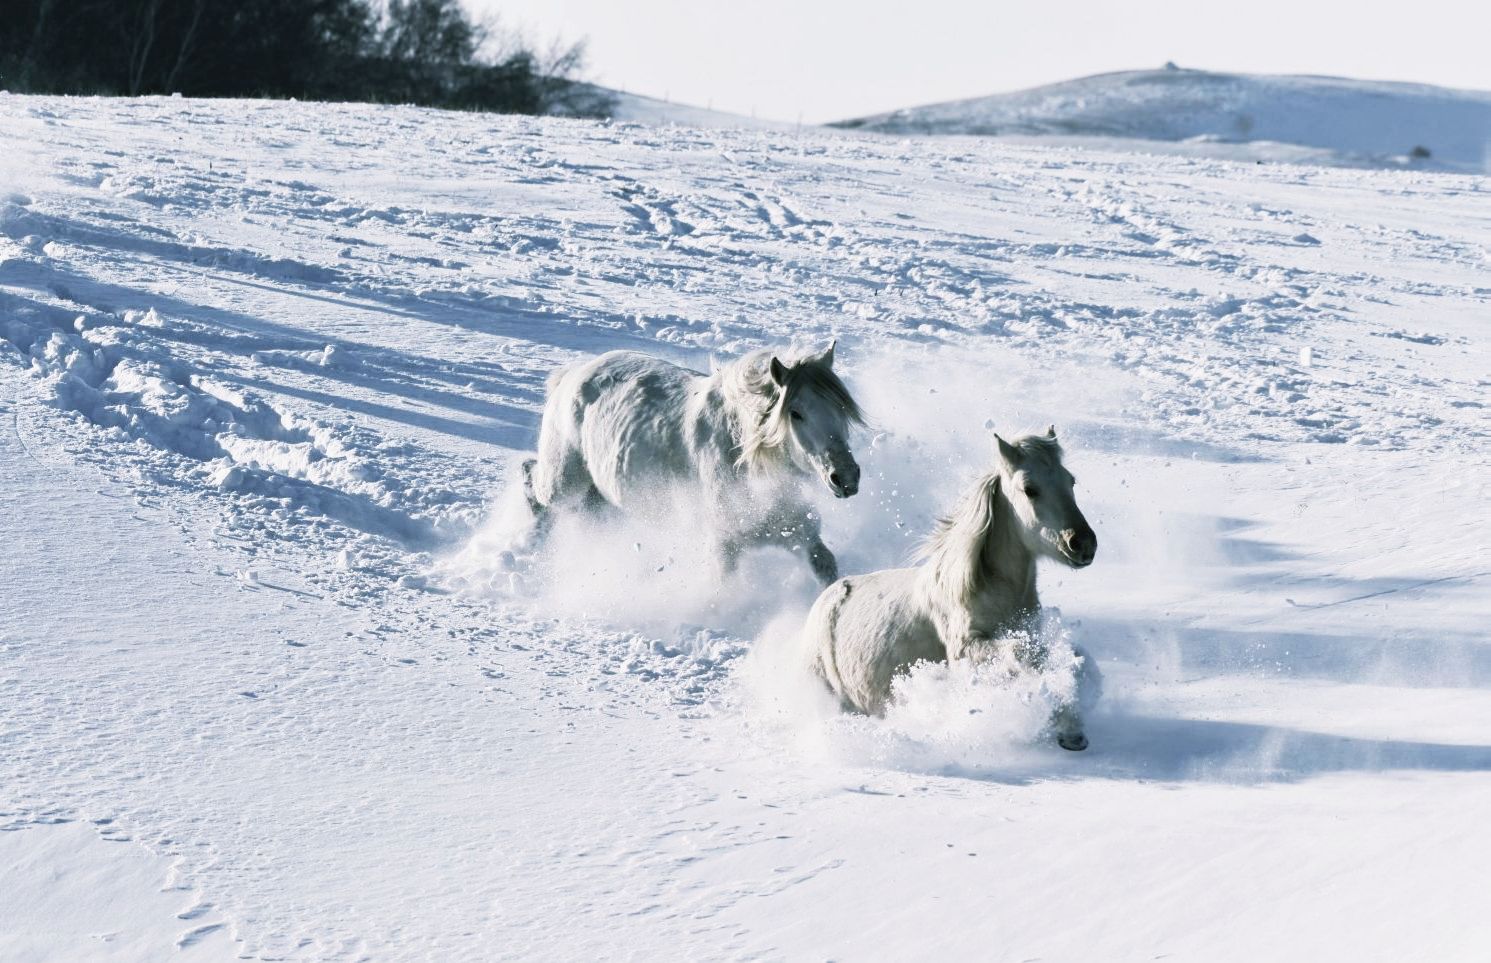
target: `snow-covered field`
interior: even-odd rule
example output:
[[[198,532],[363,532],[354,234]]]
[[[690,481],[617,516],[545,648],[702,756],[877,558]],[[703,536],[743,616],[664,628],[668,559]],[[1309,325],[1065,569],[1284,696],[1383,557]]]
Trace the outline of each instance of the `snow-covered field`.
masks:
[[[1317,76],[1233,74],[1171,67],[1101,74],[1010,93],[910,108],[844,122],[843,126],[891,134],[971,135],[1032,138],[1070,145],[1101,146],[1105,140],[1118,139],[1116,147],[1212,158],[1310,163],[1337,166],[1412,168],[1478,173],[1491,172],[1491,92],[1459,90],[1428,85]]]
[[[1491,179],[1274,165],[831,132],[705,131],[349,105],[0,97],[0,960],[309,959],[1484,959],[1491,942],[1491,638],[1491,346]],[[1044,572],[1043,597],[1103,669],[1105,693],[1080,755],[1035,739],[1010,693],[958,672],[923,673],[885,721],[838,717],[792,670],[793,629],[815,593],[800,563],[763,552],[726,587],[710,586],[691,533],[659,524],[560,540],[551,567],[577,589],[508,581],[491,547],[516,457],[533,446],[545,374],[582,354],[628,347],[699,365],[758,346],[838,336],[840,365],[874,423],[856,444],[866,479],[857,498],[821,506],[846,572],[896,565],[990,457],[989,424],[1006,433],[1058,423],[1101,547],[1091,570]]]

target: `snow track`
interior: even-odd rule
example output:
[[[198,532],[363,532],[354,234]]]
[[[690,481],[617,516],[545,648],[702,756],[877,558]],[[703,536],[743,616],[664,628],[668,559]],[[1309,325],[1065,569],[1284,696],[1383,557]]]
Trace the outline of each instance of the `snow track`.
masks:
[[[1491,842],[1477,815],[1491,799],[1487,539],[1491,184],[1485,178],[1154,158],[975,142],[669,128],[281,102],[0,98],[0,729],[0,851],[28,867],[112,879],[139,927],[102,917],[54,942],[0,926],[0,958],[59,959],[86,948],[175,946],[183,958],[313,959],[1033,957],[1474,958],[1489,936],[1478,901]],[[511,466],[534,442],[546,373],[581,354],[631,347],[702,366],[710,353],[831,338],[874,426],[858,443],[863,493],[823,507],[828,540],[849,572],[896,564],[986,459],[986,422],[1008,432],[1058,422],[1102,546],[1092,571],[1044,573],[1043,592],[1107,680],[1087,754],[1061,754],[982,714],[978,681],[920,677],[905,714],[882,721],[838,717],[792,683],[793,627],[815,590],[768,553],[715,593],[689,532],[652,524],[560,540],[556,563],[581,590],[512,586],[490,542]],[[87,913],[62,889],[24,906],[28,921]]]

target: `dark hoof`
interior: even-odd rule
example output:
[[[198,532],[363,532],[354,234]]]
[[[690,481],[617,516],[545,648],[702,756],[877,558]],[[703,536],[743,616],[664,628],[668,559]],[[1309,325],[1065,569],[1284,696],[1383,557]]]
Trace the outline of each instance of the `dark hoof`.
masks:
[[[1062,734],[1058,736],[1057,741],[1059,746],[1064,749],[1070,751],[1082,751],[1086,749],[1089,744],[1087,739],[1083,733],[1074,733],[1072,734]]]

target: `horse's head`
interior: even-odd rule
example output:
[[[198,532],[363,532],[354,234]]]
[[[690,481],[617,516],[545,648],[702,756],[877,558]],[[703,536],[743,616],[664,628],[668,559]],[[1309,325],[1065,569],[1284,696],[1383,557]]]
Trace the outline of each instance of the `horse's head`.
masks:
[[[805,473],[818,475],[837,498],[846,498],[858,492],[860,471],[849,447],[848,437],[851,426],[864,423],[861,410],[833,369],[834,346],[830,344],[824,351],[789,365],[772,356],[769,363],[769,374],[778,390],[776,403],[771,414],[782,449],[794,466]]]
[[[1062,465],[1062,453],[1053,426],[1043,435],[1027,435],[1009,442],[995,435],[1001,464],[999,472],[1007,498],[1021,524],[1021,538],[1032,552],[1057,559],[1074,568],[1081,568],[1093,563],[1097,548],[1097,537],[1074,500],[1074,476]]]

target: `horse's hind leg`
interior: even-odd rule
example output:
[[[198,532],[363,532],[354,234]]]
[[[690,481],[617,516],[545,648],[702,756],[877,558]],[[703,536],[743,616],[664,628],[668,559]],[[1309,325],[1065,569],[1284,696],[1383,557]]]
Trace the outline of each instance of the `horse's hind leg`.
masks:
[[[531,545],[536,548],[546,539],[552,524],[552,516],[548,505],[539,500],[535,491],[534,480],[534,471],[538,463],[538,459],[526,459],[522,464],[522,491],[532,518],[532,524],[530,536]]]
[[[610,504],[596,486],[582,454],[574,449],[557,452],[546,451],[542,443],[538,458],[524,463],[524,493],[536,518],[540,541],[552,528],[555,514],[570,511],[593,513],[603,510]]]

